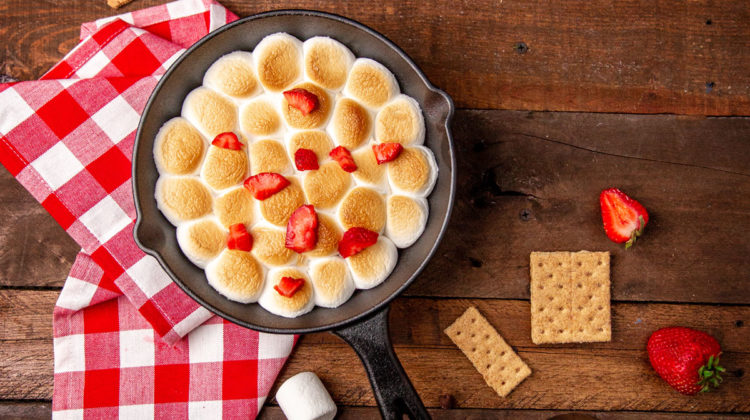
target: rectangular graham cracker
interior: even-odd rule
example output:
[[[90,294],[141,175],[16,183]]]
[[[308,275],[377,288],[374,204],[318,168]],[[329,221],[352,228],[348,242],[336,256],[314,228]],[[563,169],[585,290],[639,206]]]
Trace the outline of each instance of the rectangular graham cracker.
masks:
[[[610,276],[610,252],[597,252],[581,251],[579,252],[532,252],[530,256],[531,338],[535,344],[558,343],[606,342],[611,341]]]
[[[513,350],[492,326],[478,311],[475,307],[470,307],[448,327],[444,331],[473,364],[476,369],[482,374],[486,383],[495,390],[498,395],[505,397],[520,383],[531,374],[531,370],[525,363]]]

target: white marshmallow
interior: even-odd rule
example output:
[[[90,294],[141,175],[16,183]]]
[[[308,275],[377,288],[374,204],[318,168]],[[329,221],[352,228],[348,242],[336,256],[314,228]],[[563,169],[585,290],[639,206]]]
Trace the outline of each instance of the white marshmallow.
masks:
[[[339,306],[348,300],[355,291],[355,287],[345,261],[339,257],[327,257],[325,258],[313,259],[310,264],[309,269],[310,275],[314,290],[315,304],[322,307],[334,308]]]
[[[276,399],[285,416],[290,420],[330,420],[334,418],[337,412],[337,408],[330,395],[318,377],[312,372],[302,372],[286,380],[279,388],[276,394]]]
[[[354,255],[346,258],[347,263],[351,271],[353,280],[357,289],[369,289],[379,285],[387,278],[395,267],[398,257],[398,252],[396,247],[391,240],[382,235],[378,237],[377,243]]]
[[[425,228],[429,210],[427,200],[423,198],[415,198],[404,196],[392,195],[388,197],[386,207],[387,213],[385,233],[387,237],[391,239],[398,248],[405,248],[411,246],[422,234]]]

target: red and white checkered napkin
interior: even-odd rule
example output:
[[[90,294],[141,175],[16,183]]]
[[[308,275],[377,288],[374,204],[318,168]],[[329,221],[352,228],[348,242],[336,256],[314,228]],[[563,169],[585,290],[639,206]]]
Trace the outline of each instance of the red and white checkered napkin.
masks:
[[[55,384],[52,415],[56,418],[72,418],[122,416],[129,418],[178,418],[255,417],[292,348],[297,337],[265,334],[248,330],[214,317],[180,290],[161,269],[158,263],[135,245],[132,234],[135,211],[132,197],[130,160],[139,116],[160,75],[190,45],[206,33],[238,18],[219,4],[208,0],[184,0],[82,25],[81,43],[39,80],[0,85],[0,161],[82,247],[59,298],[54,313]]]

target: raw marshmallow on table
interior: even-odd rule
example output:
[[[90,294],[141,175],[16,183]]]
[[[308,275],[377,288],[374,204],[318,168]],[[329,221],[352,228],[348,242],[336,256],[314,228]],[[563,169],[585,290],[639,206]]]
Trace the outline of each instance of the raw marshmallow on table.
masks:
[[[318,377],[312,372],[302,372],[286,380],[279,388],[276,394],[276,399],[285,416],[290,420],[330,420],[334,418],[337,412],[337,408],[330,395]]]

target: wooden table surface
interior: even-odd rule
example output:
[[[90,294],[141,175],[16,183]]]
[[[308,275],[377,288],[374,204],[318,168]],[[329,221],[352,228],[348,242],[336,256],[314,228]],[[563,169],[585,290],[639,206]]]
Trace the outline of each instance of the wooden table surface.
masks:
[[[577,410],[601,418],[712,418],[750,415],[750,263],[750,119],[741,117],[750,115],[750,8],[745,1],[630,0],[614,2],[519,0],[469,1],[280,1],[222,2],[240,16],[277,8],[309,8],[339,13],[373,27],[402,47],[434,83],[451,94],[457,106],[453,127],[458,157],[458,194],[449,230],[423,275],[391,306],[391,335],[396,351],[420,396],[436,418],[545,418]],[[0,171],[0,416],[49,417],[53,382],[51,324],[53,305],[79,248],[7,171]],[[610,343],[536,346],[530,340],[528,263],[531,250],[609,250],[612,254],[613,339]],[[36,79],[76,44],[80,23],[116,13],[101,0],[55,1],[4,0],[0,5],[0,74],[21,80]],[[677,324],[694,327],[714,335],[722,344],[728,375],[720,391],[686,398],[671,389],[650,369],[644,343],[654,329]],[[530,366],[534,373],[507,398],[498,397],[441,331],[469,305],[476,305]],[[282,380],[302,370],[313,370],[323,379],[345,418],[375,418],[379,415],[365,373],[353,350],[330,334],[313,334],[303,337],[280,376]],[[603,233],[597,198],[601,189],[617,185],[646,205],[652,217],[641,241],[630,251],[609,241]],[[262,418],[283,417],[272,399],[268,400]],[[457,409],[440,410],[440,395],[454,395]],[[123,10],[132,10],[164,2],[138,0]]]

